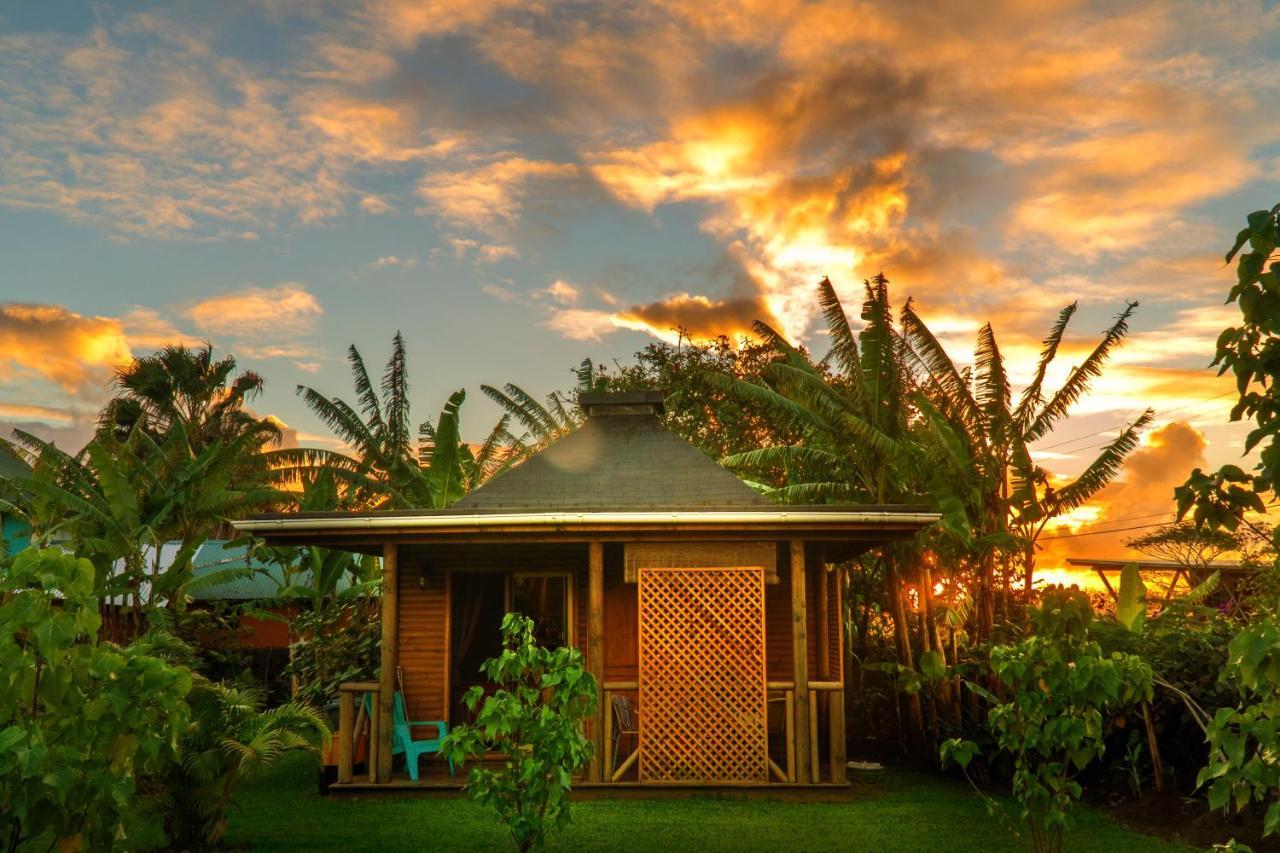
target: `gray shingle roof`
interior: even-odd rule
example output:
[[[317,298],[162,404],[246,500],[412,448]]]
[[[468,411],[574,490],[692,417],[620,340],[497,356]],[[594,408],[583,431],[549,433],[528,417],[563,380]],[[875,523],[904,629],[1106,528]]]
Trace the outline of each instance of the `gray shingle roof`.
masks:
[[[455,503],[453,509],[474,511],[507,510],[535,511],[650,510],[703,508],[724,509],[773,506],[774,504],[688,442],[666,429],[654,414],[592,415],[582,426],[508,472],[503,473]]]

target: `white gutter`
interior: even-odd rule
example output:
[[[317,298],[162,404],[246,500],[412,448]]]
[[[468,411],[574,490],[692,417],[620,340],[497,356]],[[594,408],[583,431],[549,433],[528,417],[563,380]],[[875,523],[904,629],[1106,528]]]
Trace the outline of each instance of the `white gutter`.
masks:
[[[777,510],[749,512],[716,511],[648,512],[531,513],[405,516],[373,516],[312,518],[290,517],[233,521],[235,529],[257,533],[324,531],[430,530],[443,528],[540,527],[570,527],[592,525],[674,526],[679,525],[734,525],[746,527],[813,524],[820,526],[905,524],[924,526],[937,521],[941,514],[926,512],[847,511],[826,512]]]

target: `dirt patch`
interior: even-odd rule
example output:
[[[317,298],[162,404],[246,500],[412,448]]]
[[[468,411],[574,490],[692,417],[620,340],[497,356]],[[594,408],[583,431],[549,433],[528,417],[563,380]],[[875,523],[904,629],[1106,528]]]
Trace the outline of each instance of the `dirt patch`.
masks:
[[[1256,851],[1280,851],[1280,839],[1275,836],[1264,840],[1262,836],[1262,813],[1228,816],[1210,811],[1202,800],[1151,791],[1136,799],[1121,804],[1109,810],[1119,823],[1143,833],[1167,839],[1189,843],[1202,848],[1208,848],[1233,838],[1238,842],[1247,844]]]

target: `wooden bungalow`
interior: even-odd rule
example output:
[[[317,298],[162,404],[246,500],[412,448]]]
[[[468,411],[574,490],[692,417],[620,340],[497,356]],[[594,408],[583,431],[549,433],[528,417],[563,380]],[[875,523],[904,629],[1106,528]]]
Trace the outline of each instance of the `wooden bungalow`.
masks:
[[[266,515],[236,524],[274,544],[314,544],[376,554],[383,558],[382,659],[370,786],[406,784],[391,777],[392,690],[403,689],[410,719],[457,722],[468,718],[461,695],[482,680],[478,665],[497,650],[500,617],[511,609],[533,617],[542,642],[577,646],[603,690],[590,730],[597,752],[584,783],[667,785],[803,785],[845,783],[844,680],[839,597],[843,562],[883,542],[911,536],[938,517],[915,506],[780,506],[767,499],[661,424],[661,393],[583,394],[584,425],[444,510]],[[334,790],[353,785],[349,759]],[[461,784],[437,773],[421,784]]]

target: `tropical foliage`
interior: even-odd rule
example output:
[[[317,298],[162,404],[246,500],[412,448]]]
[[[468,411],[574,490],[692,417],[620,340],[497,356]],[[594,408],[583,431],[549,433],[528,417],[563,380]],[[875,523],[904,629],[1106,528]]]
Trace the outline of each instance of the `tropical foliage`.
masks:
[[[60,843],[94,850],[131,848],[144,819],[138,795],[138,777],[176,762],[180,740],[188,725],[187,695],[192,685],[191,673],[152,654],[146,642],[124,648],[97,640],[99,618],[94,564],[56,549],[32,549],[21,552],[0,576],[0,839],[7,850],[48,850]]]
[[[568,795],[573,774],[592,758],[592,744],[584,733],[584,720],[593,713],[598,698],[595,678],[586,672],[581,654],[576,648],[547,649],[536,644],[533,620],[510,612],[502,622],[503,651],[482,665],[482,672],[498,689],[487,697],[479,685],[470,689],[464,698],[467,708],[476,714],[474,723],[453,728],[442,745],[444,753],[458,763],[479,758],[490,752],[500,752],[506,759],[499,769],[473,768],[466,787],[470,797],[494,811],[510,832],[515,845],[521,852],[543,848],[549,832],[563,826],[570,818]]]
[[[30,522],[36,543],[65,542],[96,565],[97,592],[132,610],[135,620],[142,610],[154,605],[181,606],[181,587],[192,579],[192,560],[201,543],[220,529],[227,519],[276,506],[287,498],[260,479],[246,478],[244,458],[257,453],[261,437],[249,430],[227,441],[195,446],[188,439],[186,427],[176,424],[160,442],[147,429],[133,429],[123,440],[102,433],[75,455],[25,432],[15,431],[14,449],[32,466],[32,477],[4,482],[6,505]],[[167,562],[161,549],[168,542],[177,542],[177,553]]]
[[[1209,760],[1197,778],[1197,786],[1207,786],[1210,807],[1241,812],[1254,803],[1265,805],[1264,834],[1269,835],[1280,829],[1280,801],[1275,797],[1280,788],[1280,623],[1271,617],[1245,627],[1231,642],[1223,680],[1238,691],[1239,704],[1219,708],[1208,723],[1206,735],[1210,747]]]
[[[168,764],[166,771],[151,781],[159,793],[165,835],[174,849],[195,850],[216,847],[226,830],[228,810],[239,784],[270,769],[283,753],[295,750],[315,752],[330,738],[327,724],[317,711],[305,704],[292,701],[264,711],[262,694],[254,688],[233,686],[198,679],[188,698],[192,720],[181,742],[181,761]]]
[[[1246,513],[1266,513],[1266,501],[1280,496],[1280,362],[1274,355],[1280,343],[1280,261],[1274,260],[1280,244],[1280,204],[1269,210],[1258,210],[1248,214],[1246,227],[1240,231],[1225,258],[1227,264],[1237,258],[1237,281],[1226,298],[1240,309],[1240,325],[1224,329],[1219,336],[1213,364],[1219,368],[1219,376],[1229,371],[1235,376],[1238,399],[1230,414],[1232,422],[1250,418],[1255,425],[1245,440],[1244,453],[1261,448],[1253,475],[1230,463],[1209,474],[1197,468],[1176,492],[1179,519],[1191,511],[1196,524],[1235,530],[1240,524],[1251,525]]]
[[[590,359],[584,359],[575,371],[576,383],[570,393],[555,391],[547,395],[545,404],[538,402],[536,398],[514,383],[507,383],[501,389],[488,385],[481,385],[482,392],[502,408],[507,416],[491,436],[504,435],[508,451],[518,458],[526,458],[581,425],[582,417],[577,408],[577,397],[581,394],[604,388],[606,375],[598,370]],[[506,432],[506,427],[512,418],[524,428],[524,434],[518,437]]]
[[[152,354],[135,359],[116,371],[113,384],[117,392],[98,416],[101,432],[123,441],[134,429],[141,429],[160,442],[176,427],[180,427],[193,447],[199,449],[218,442],[231,440],[247,432],[256,435],[263,444],[279,439],[279,428],[272,420],[256,417],[244,409],[246,404],[262,392],[264,385],[262,377],[251,371],[237,372],[237,361],[230,355],[215,360],[211,345],[193,350],[181,345],[170,345]]]
[[[1063,850],[1063,834],[1071,810],[1084,791],[1075,776],[1104,754],[1106,729],[1115,714],[1126,707],[1152,699],[1152,669],[1137,656],[1121,653],[1106,654],[1088,635],[1093,614],[1087,597],[1077,589],[1048,589],[1033,617],[1036,634],[1016,643],[991,647],[989,666],[1002,688],[1003,696],[987,694],[991,706],[986,720],[997,750],[1013,759],[1012,790],[1037,852]],[[967,766],[980,749],[975,742],[952,738],[941,746],[942,761]]]
[[[311,387],[299,386],[297,390],[307,405],[351,452],[310,448],[281,450],[269,455],[279,474],[285,481],[305,480],[323,471],[343,485],[342,505],[376,509],[443,508],[502,469],[509,459],[503,451],[509,439],[504,416],[475,453],[461,438],[460,411],[466,395],[463,389],[452,394],[435,422],[421,423],[418,442],[412,438],[407,358],[403,336],[397,332],[392,341],[392,353],[376,388],[356,346],[349,347],[348,356],[357,402],[354,406],[337,397],[327,397]]]

